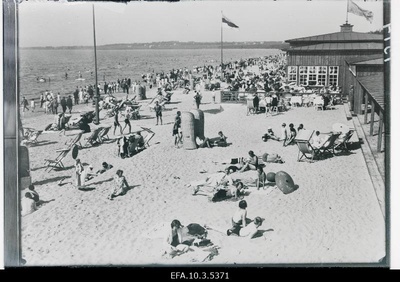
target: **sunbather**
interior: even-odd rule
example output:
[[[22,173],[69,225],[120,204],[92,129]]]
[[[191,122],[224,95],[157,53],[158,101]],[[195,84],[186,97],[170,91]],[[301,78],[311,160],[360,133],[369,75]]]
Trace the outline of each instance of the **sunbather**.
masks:
[[[258,163],[258,158],[254,153],[253,151],[249,151],[249,159],[245,162],[243,166],[239,171],[239,172],[243,172],[247,170],[256,170],[259,164]]]
[[[277,136],[276,136],[272,129],[272,127],[268,127],[267,132],[268,133],[266,133],[262,136],[262,140],[265,142],[269,139],[275,140],[279,141],[281,139]]]
[[[265,172],[264,172],[262,167],[260,166],[258,166],[257,169],[258,177],[256,185],[257,186],[257,190],[259,190],[262,185],[263,190],[265,188],[265,184],[267,181]]]
[[[183,244],[183,235],[182,237],[183,227],[184,227],[179,220],[176,219],[171,222],[171,229],[170,229],[166,239],[164,249],[165,247],[165,253],[171,257],[172,257],[185,253],[189,250],[189,246],[187,244]]]
[[[294,140],[297,134],[297,133],[292,122],[291,124],[290,122],[289,127],[289,133],[287,138],[284,142],[284,146],[287,146],[294,143]]]
[[[238,205],[239,208],[236,211],[231,219],[232,223],[232,228],[227,230],[227,234],[228,236],[233,233],[238,234],[239,230],[244,227],[246,227],[247,221],[246,223],[247,215],[247,203],[245,200],[241,200]]]
[[[218,138],[213,144],[214,146],[225,147],[227,146],[226,136],[224,135],[222,131],[219,131],[218,134]]]
[[[97,171],[96,174],[101,174],[113,168],[113,165],[106,163],[108,162],[103,162],[102,164],[102,168]]]
[[[212,147],[210,142],[209,138],[197,136],[196,139],[196,143],[198,148],[204,148],[206,147],[210,148]]]
[[[243,237],[247,237],[248,239],[252,239],[258,232],[258,228],[262,225],[262,221],[261,217],[255,217],[253,221],[246,226],[242,228],[235,228],[231,230],[231,233],[228,229],[228,236],[232,234],[239,235],[237,236]]]

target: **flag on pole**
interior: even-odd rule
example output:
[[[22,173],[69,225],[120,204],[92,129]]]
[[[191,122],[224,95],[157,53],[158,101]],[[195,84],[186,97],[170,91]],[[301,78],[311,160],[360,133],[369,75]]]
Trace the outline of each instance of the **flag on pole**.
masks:
[[[361,8],[357,5],[351,0],[349,0],[348,3],[348,12],[352,13],[356,15],[365,17],[370,23],[372,23],[373,17],[373,12]]]
[[[235,24],[230,20],[222,14],[222,23],[224,23],[228,26],[232,28],[238,28],[240,27]]]

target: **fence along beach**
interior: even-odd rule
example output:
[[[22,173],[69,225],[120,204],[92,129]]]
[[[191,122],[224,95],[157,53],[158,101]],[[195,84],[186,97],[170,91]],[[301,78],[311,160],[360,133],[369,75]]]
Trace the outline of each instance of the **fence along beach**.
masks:
[[[138,101],[141,105],[141,120],[131,120],[132,126],[149,128],[155,133],[148,148],[129,158],[119,158],[115,141],[80,149],[79,156],[85,167],[93,166],[96,172],[105,161],[114,167],[87,182],[87,190],[78,190],[73,186],[74,160],[70,154],[64,160],[65,169],[46,172],[43,163],[44,159],[54,159],[57,151],[77,132],[67,130],[65,135],[46,133],[39,136],[39,142],[29,148],[32,180],[36,190],[45,203],[32,213],[22,218],[21,229],[22,253],[27,265],[75,265],[214,264],[331,263],[362,263],[377,262],[385,256],[385,224],[361,150],[356,148],[351,153],[322,159],[314,163],[297,162],[298,150],[296,145],[283,147],[281,142],[270,140],[263,142],[262,137],[269,127],[279,133],[282,123],[299,125],[325,133],[330,132],[334,123],[352,124],[346,119],[345,105],[335,105],[333,110],[320,111],[312,107],[292,107],[275,115],[256,114],[247,116],[246,103],[231,103],[213,104],[213,91],[200,82],[202,98],[200,108],[204,113],[204,135],[211,138],[221,131],[228,137],[229,146],[188,150],[175,148],[172,129],[177,111],[188,112],[195,108],[192,88],[187,95],[180,87],[173,90],[172,101],[163,108],[163,125],[156,126],[155,114],[147,105],[157,95],[158,85],[146,91],[147,100]],[[177,219],[185,226],[194,223],[227,229],[231,227],[231,219],[240,201],[228,200],[215,203],[200,195],[193,196],[188,184],[224,170],[223,160],[247,156],[250,149],[257,155],[277,153],[285,163],[265,163],[265,173],[283,171],[290,175],[298,186],[298,190],[285,195],[274,185],[258,190],[252,185],[244,197],[247,202],[247,217],[251,219],[259,216],[264,219],[256,238],[251,239],[232,236],[210,229],[207,236],[218,250],[212,256],[201,248],[192,247],[195,251],[171,258],[163,257],[163,248],[172,220]],[[285,64],[277,63],[274,69],[261,69],[261,66],[275,66],[273,60],[284,57],[271,57],[245,61],[250,65],[237,67],[233,61],[226,72],[233,76],[230,83],[222,82],[220,87],[233,90],[238,72],[243,73],[243,82],[240,87],[251,89],[254,81],[248,72],[267,73],[271,81],[266,87],[274,87],[272,82],[284,77]],[[130,186],[125,194],[111,201],[107,199],[117,170],[122,170]],[[22,126],[43,129],[49,122],[49,116],[41,112],[25,112],[22,117]],[[99,126],[112,126],[114,119],[106,116],[107,108],[100,111],[101,120],[98,126],[90,124],[91,130]],[[90,103],[73,106],[73,117],[94,108]],[[256,177],[255,170],[233,176],[252,180]],[[127,93],[112,93],[118,99],[124,99]],[[117,129],[116,135],[110,134],[112,140],[120,136]],[[84,133],[82,140],[92,134]],[[65,184],[57,185],[60,180]]]

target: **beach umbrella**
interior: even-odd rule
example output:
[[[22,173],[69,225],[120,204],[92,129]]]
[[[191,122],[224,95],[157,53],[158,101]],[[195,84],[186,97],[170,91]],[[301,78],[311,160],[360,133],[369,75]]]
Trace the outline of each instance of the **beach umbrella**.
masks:
[[[291,176],[287,173],[283,171],[280,171],[276,173],[275,177],[275,181],[277,186],[284,194],[288,194],[293,192],[298,189],[298,185],[295,185],[293,180]]]

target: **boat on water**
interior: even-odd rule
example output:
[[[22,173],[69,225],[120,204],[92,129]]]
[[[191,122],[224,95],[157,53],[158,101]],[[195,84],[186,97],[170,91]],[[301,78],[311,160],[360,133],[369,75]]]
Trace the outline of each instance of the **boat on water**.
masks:
[[[42,83],[47,81],[46,78],[41,77],[43,78],[41,78],[37,77],[37,80],[36,78],[37,82],[41,82]]]

